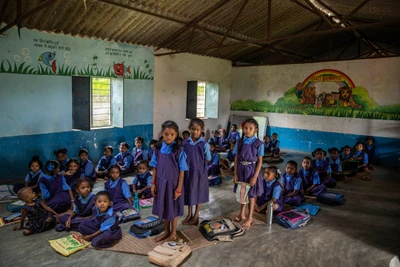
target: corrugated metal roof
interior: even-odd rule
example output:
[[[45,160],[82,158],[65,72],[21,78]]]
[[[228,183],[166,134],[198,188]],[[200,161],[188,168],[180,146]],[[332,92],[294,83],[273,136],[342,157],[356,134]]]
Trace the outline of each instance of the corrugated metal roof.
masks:
[[[399,44],[396,39],[399,33],[400,1],[396,0],[290,0],[134,0],[22,0],[21,14],[23,19],[26,13],[39,6],[46,5],[43,9],[22,20],[22,27],[44,31],[135,44],[164,48],[179,52],[187,52],[227,59],[236,62],[259,64],[280,64],[284,63],[356,58],[370,50],[372,56],[385,56],[379,50],[390,49],[391,53],[385,54],[393,56],[400,52]],[[0,0],[0,21],[6,23],[11,23],[17,19],[17,6],[15,1]],[[330,10],[333,14],[322,19],[318,8]],[[351,31],[334,25],[342,19]],[[364,27],[366,23],[389,22],[391,25],[377,25]],[[342,32],[331,34],[331,27],[328,22]],[[323,34],[313,32],[323,30]],[[270,3],[271,11],[267,10]],[[270,30],[270,39],[267,38]]]

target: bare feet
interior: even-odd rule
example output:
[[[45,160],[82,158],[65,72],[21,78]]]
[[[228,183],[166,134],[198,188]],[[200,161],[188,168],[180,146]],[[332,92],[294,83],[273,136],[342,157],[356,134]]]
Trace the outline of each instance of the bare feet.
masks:
[[[188,214],[188,215],[185,219],[181,221],[183,225],[187,225],[188,223],[192,218],[192,216]]]
[[[31,231],[26,229],[23,231],[23,235],[26,236],[30,235],[31,233]]]
[[[237,222],[241,222],[242,220],[246,220],[246,217],[241,214],[238,215],[238,216],[234,218],[234,221]]]
[[[199,223],[199,215],[195,215],[186,223],[189,225],[193,225],[197,226]]]
[[[246,230],[250,229],[253,224],[254,223],[252,219],[248,218],[250,219],[247,219],[245,223],[242,225],[242,228]]]
[[[176,233],[170,233],[168,237],[163,241],[167,242],[172,241],[176,241],[177,238]]]
[[[164,233],[154,238],[154,240],[156,243],[161,241],[164,240],[170,236],[170,232],[164,232]]]

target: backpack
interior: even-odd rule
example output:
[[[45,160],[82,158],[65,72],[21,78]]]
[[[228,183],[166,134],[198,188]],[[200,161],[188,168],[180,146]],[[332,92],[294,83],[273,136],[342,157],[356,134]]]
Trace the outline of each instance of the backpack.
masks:
[[[156,235],[164,231],[164,221],[157,218],[153,216],[148,217],[133,223],[129,230],[129,233],[135,237],[140,239],[147,238],[145,237]]]
[[[213,186],[217,185],[219,186],[222,182],[221,177],[217,176],[209,176],[208,178],[209,186]]]
[[[290,229],[296,229],[300,227],[305,226],[311,218],[310,213],[306,210],[292,210],[288,211],[284,211],[278,214],[275,219],[276,223]]]
[[[203,236],[209,241],[215,240],[222,241],[233,241],[233,237],[244,235],[245,232],[240,225],[236,222],[229,218],[222,218],[222,219],[211,221],[204,221],[200,224],[199,229]]]
[[[343,195],[338,193],[331,192],[327,192],[317,196],[317,201],[330,205],[343,205],[345,201],[345,199]]]
[[[189,246],[183,243],[177,242],[165,242],[161,245],[156,246],[153,250],[148,253],[148,260],[152,263],[161,266],[174,267],[179,265],[191,254],[191,250]]]
[[[119,218],[119,223],[124,223],[130,221],[132,221],[140,219],[140,215],[138,211],[134,208],[133,209],[129,209],[121,211],[116,213]]]

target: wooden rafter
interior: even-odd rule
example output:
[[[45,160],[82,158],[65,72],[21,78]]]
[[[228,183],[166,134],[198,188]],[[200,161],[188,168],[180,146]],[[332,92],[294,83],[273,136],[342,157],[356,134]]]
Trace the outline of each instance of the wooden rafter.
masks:
[[[186,24],[185,26],[173,34],[168,37],[158,45],[159,48],[163,48],[165,46],[170,42],[185,32],[191,27],[195,26],[198,23],[217,10],[230,1],[231,0],[222,0],[217,3],[202,13],[194,19]],[[159,49],[154,50],[158,52]]]
[[[4,33],[6,31],[19,23],[35,14],[49,5],[54,3],[55,2],[59,1],[57,0],[48,0],[46,1],[41,3],[29,11],[18,16],[15,21],[11,22],[2,28],[0,30],[0,34]]]
[[[333,26],[335,27],[339,27],[344,23],[352,16],[364,6],[371,0],[364,0],[363,2],[358,5],[355,9],[346,16],[343,16],[337,25]]]
[[[249,1],[250,0],[244,0],[244,2],[236,15],[231,23],[229,27],[225,33],[221,41],[220,45],[223,45],[223,41],[224,42],[227,35],[231,31],[237,20],[246,6]]]
[[[206,35],[214,42],[219,46],[220,44],[215,38],[211,36],[211,34],[202,27],[199,25],[194,26],[199,29]]]

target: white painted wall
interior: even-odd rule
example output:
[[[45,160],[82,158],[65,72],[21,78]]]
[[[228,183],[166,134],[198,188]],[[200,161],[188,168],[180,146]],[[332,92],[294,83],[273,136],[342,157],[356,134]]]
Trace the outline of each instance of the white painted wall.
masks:
[[[189,122],[186,118],[186,105],[187,81],[196,80],[215,82],[219,82],[219,115],[218,119],[205,119],[205,129],[207,136],[215,129],[222,127],[226,127],[228,120],[230,108],[231,84],[231,71],[232,69],[230,61],[189,54],[178,54],[169,56],[155,57],[154,102],[154,137],[158,138],[161,128],[161,124],[167,120],[172,120],[178,123],[181,131],[187,129]]]
[[[293,87],[299,82],[303,82],[311,73],[323,69],[335,69],[343,72],[351,78],[356,86],[362,86],[367,89],[371,97],[376,101],[378,105],[400,104],[400,57],[390,58],[344,61],[288,65],[265,66],[232,68],[232,87],[231,102],[241,99],[252,99],[256,101],[267,100],[274,103],[289,89]],[[299,115],[268,113],[270,125],[289,128],[316,130],[331,132],[347,133],[363,135],[370,135],[399,138],[400,121],[375,120]],[[330,91],[337,90],[337,85],[333,83],[318,83],[317,88],[321,91]],[[329,86],[335,86],[331,89]]]

